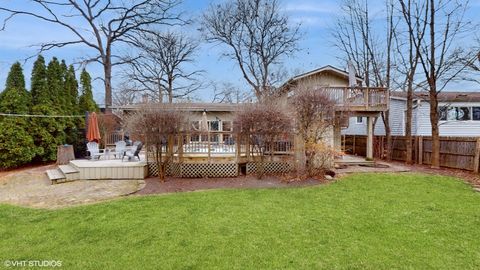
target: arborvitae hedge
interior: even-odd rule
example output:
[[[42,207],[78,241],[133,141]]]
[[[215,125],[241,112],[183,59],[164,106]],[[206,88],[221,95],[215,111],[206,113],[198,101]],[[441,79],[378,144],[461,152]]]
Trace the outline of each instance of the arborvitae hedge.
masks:
[[[53,58],[46,67],[45,59],[40,55],[34,63],[31,76],[31,92],[26,91],[23,71],[20,63],[16,63],[12,66],[7,79],[5,90],[0,93],[0,112],[14,114],[57,115],[82,115],[87,111],[98,111],[98,107],[93,98],[90,76],[86,70],[82,71],[81,95],[79,97],[79,86],[73,65],[68,66],[64,61],[59,62],[57,58]],[[6,168],[20,166],[34,160],[39,161],[52,161],[56,159],[57,146],[65,143],[72,144],[78,149],[83,147],[83,137],[80,131],[85,125],[83,118],[39,118],[0,116],[0,168]]]

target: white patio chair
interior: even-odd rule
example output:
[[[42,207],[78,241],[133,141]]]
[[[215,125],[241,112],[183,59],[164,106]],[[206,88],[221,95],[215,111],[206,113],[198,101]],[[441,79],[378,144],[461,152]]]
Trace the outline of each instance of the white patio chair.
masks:
[[[118,141],[116,142],[115,143],[115,150],[109,153],[112,154],[113,154],[115,158],[122,158],[124,155],[126,151],[126,142],[124,141]]]
[[[132,149],[128,151],[127,150],[122,158],[122,162],[125,156],[128,157],[128,161],[132,160],[135,157],[137,157],[140,162],[140,159],[139,154],[143,146],[144,145],[140,142],[138,141],[134,143]]]
[[[101,156],[104,156],[105,154],[105,153],[104,149],[99,149],[99,146],[97,142],[91,142],[87,143],[87,150],[90,154],[90,159],[92,160],[96,159],[99,160]]]

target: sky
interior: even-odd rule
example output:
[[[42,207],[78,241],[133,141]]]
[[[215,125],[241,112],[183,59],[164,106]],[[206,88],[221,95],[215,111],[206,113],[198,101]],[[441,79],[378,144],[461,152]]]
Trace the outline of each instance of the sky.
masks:
[[[337,58],[341,54],[335,47],[331,35],[334,23],[340,12],[339,4],[341,0],[282,0],[282,10],[290,17],[291,23],[299,23],[302,37],[299,43],[300,51],[293,56],[285,59],[283,65],[291,75],[315,69],[327,65],[332,65],[344,69],[343,63]],[[31,45],[54,40],[67,40],[72,34],[58,26],[25,17],[19,17],[10,22],[5,30],[0,32],[0,91],[4,87],[7,74],[10,67],[15,61],[19,61],[23,64],[28,86],[31,69],[34,59],[24,60],[36,54],[37,48]],[[214,81],[218,83],[227,82],[243,88],[248,87],[234,61],[221,57],[222,52],[227,48],[223,46],[202,43],[195,56],[196,62],[188,69],[203,69],[205,82]],[[87,55],[92,55],[92,50],[82,45],[67,46],[42,53],[47,60],[54,56],[72,63]],[[220,1],[194,0],[184,0],[181,7],[188,17],[198,18],[210,4]],[[31,9],[33,4],[27,0],[3,0],[0,4],[7,3],[10,7]],[[447,89],[456,90],[475,90],[480,88],[480,85],[464,82],[449,85]],[[94,95],[98,103],[103,104],[104,100],[104,90],[101,82],[97,79],[94,83]],[[214,93],[210,86],[195,93],[196,98],[206,101],[210,101]],[[472,0],[467,16],[476,19],[475,14],[480,14],[480,0]],[[370,0],[373,16],[377,13],[381,14],[384,5],[382,0]],[[194,37],[200,38],[197,24],[178,30]],[[93,77],[98,77],[102,75],[102,68],[98,65],[93,64],[86,67]],[[120,75],[116,74],[114,78],[114,85],[121,81]],[[117,68],[114,73],[121,71]],[[0,18],[4,18],[2,14],[0,14]]]

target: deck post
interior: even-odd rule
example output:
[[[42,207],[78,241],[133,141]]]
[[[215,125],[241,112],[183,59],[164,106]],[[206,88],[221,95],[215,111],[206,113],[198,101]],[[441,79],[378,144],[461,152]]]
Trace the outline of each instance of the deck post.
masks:
[[[183,163],[183,147],[184,143],[183,143],[184,141],[183,134],[180,134],[178,137],[179,140],[178,145],[178,153],[179,163]]]
[[[373,117],[369,116],[367,118],[367,143],[366,156],[367,160],[373,160]]]
[[[207,137],[208,143],[207,141],[208,153],[208,163],[211,163],[211,147],[210,132],[207,133]]]
[[[242,137],[238,136],[235,142],[235,146],[236,152],[235,154],[236,158],[236,162],[237,164],[240,163],[241,153],[241,138]]]

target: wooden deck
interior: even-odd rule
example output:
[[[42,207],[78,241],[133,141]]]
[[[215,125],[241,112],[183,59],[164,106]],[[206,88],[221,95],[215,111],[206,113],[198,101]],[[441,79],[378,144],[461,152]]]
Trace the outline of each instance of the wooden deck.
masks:
[[[389,106],[389,91],[387,88],[369,87],[326,87],[325,89],[330,96],[330,98],[336,102],[336,111],[369,112],[377,112],[386,111]]]
[[[49,170],[46,172],[50,180],[54,183],[79,180],[120,180],[143,179],[148,177],[148,170],[147,163],[142,156],[142,161],[122,161],[118,159],[112,160],[99,160],[95,161],[83,159],[70,161],[69,165],[60,165],[58,169]]]

